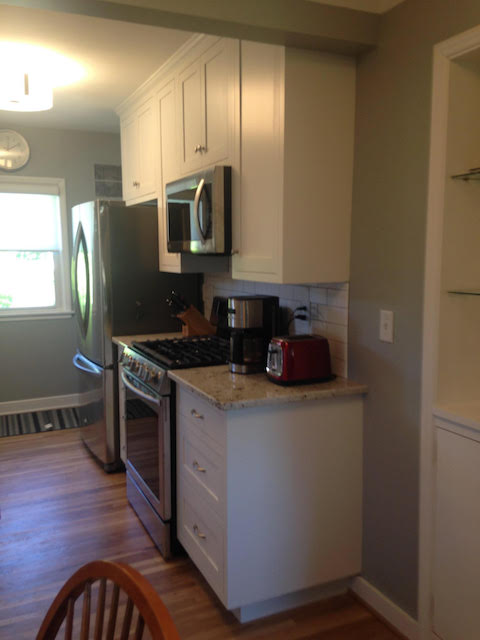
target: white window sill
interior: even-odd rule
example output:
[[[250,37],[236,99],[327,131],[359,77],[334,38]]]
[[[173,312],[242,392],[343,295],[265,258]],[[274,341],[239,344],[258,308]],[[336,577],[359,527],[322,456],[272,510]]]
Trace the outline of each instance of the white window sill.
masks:
[[[58,311],[30,312],[20,311],[17,313],[13,312],[5,313],[0,312],[0,322],[13,321],[20,321],[24,320],[27,321],[43,319],[42,320],[73,317],[74,313],[73,311]]]

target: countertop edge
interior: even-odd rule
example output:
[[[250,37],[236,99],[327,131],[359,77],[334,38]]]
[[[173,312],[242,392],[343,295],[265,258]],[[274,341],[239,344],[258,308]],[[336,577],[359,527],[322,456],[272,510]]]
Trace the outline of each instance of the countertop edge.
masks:
[[[236,410],[248,408],[271,406],[297,403],[299,402],[346,397],[365,394],[369,391],[367,385],[352,382],[347,379],[339,378],[339,380],[347,380],[352,386],[347,387],[318,389],[314,390],[308,390],[305,384],[306,389],[305,393],[288,396],[255,398],[235,401],[222,402],[204,391],[194,384],[183,379],[182,376],[182,370],[168,370],[168,377],[174,382],[183,386],[196,395],[218,409],[225,411]],[[289,387],[282,387],[288,392]],[[297,391],[300,386],[294,386]]]

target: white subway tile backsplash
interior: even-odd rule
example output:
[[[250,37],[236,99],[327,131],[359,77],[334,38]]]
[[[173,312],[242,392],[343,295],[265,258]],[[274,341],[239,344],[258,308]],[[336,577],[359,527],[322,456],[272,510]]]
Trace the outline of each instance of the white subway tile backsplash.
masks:
[[[326,334],[327,326],[325,322],[319,320],[315,320],[311,322],[311,332],[316,335],[321,335],[327,337]]]
[[[327,288],[327,302],[329,306],[334,306],[338,307],[347,308],[348,306],[348,298],[349,294],[348,289],[339,289]]]
[[[310,302],[321,304],[327,304],[327,289],[323,288],[315,287],[310,288]]]
[[[265,283],[257,282],[255,288],[255,293],[261,295],[280,296],[280,288],[279,290],[280,285],[272,283]]]
[[[332,358],[341,359],[339,360],[347,361],[347,345],[346,343],[331,339],[329,342],[330,353]]]
[[[332,372],[334,375],[346,378],[347,376],[347,365],[346,361],[337,359],[335,358],[331,358],[331,364]]]
[[[325,323],[325,328],[322,334],[329,339],[336,340],[347,343],[347,327],[341,325],[330,323]]]
[[[295,285],[293,288],[293,298],[302,304],[308,304],[310,299],[310,292],[308,286],[303,286]]]
[[[344,282],[342,283],[323,283],[322,286],[326,288],[332,289],[343,290],[348,290],[349,286],[349,282]]]
[[[290,285],[233,280],[229,274],[206,274],[203,290],[205,311],[206,317],[210,316],[212,300],[215,295],[227,297],[231,295],[275,295],[279,297],[280,306],[288,310],[287,314],[291,316],[297,307],[306,306],[309,317],[306,321],[295,319],[289,325],[289,334],[311,333],[324,336],[329,340],[333,373],[339,376],[346,377],[348,368],[347,361],[348,317],[349,283],[326,283]]]
[[[320,308],[320,316],[325,322],[343,325],[346,326],[348,323],[348,309],[344,308],[337,307],[333,307],[322,305]]]

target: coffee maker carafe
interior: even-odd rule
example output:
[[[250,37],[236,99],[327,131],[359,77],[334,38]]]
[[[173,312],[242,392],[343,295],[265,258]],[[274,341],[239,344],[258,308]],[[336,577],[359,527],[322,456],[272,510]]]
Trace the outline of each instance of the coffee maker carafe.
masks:
[[[230,370],[234,373],[248,374],[260,372],[265,370],[269,340],[278,333],[279,299],[275,296],[259,296],[237,296],[229,297],[227,304],[228,325],[230,329]]]

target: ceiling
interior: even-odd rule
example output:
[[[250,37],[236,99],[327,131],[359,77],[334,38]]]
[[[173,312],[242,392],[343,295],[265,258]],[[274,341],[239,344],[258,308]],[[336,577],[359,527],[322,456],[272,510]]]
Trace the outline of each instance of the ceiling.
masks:
[[[36,126],[58,128],[71,128],[94,131],[117,132],[120,127],[114,109],[162,64],[190,37],[190,33],[143,25],[50,11],[0,5],[0,40],[23,42],[52,49],[74,59],[84,67],[86,74],[79,82],[69,86],[60,87],[54,90],[54,108],[50,111],[27,113],[0,111],[0,126],[6,122],[13,126]]]
[[[79,82],[54,89],[54,107],[50,111],[27,113],[0,111],[0,126],[32,126],[58,128],[69,128],[92,131],[119,132],[119,123],[114,109],[173,54],[192,34],[186,32],[145,25],[80,15],[7,5],[0,5],[0,40],[23,42],[52,49],[74,59],[84,68],[86,73]],[[387,10],[403,0],[311,0],[316,2],[380,13]]]

